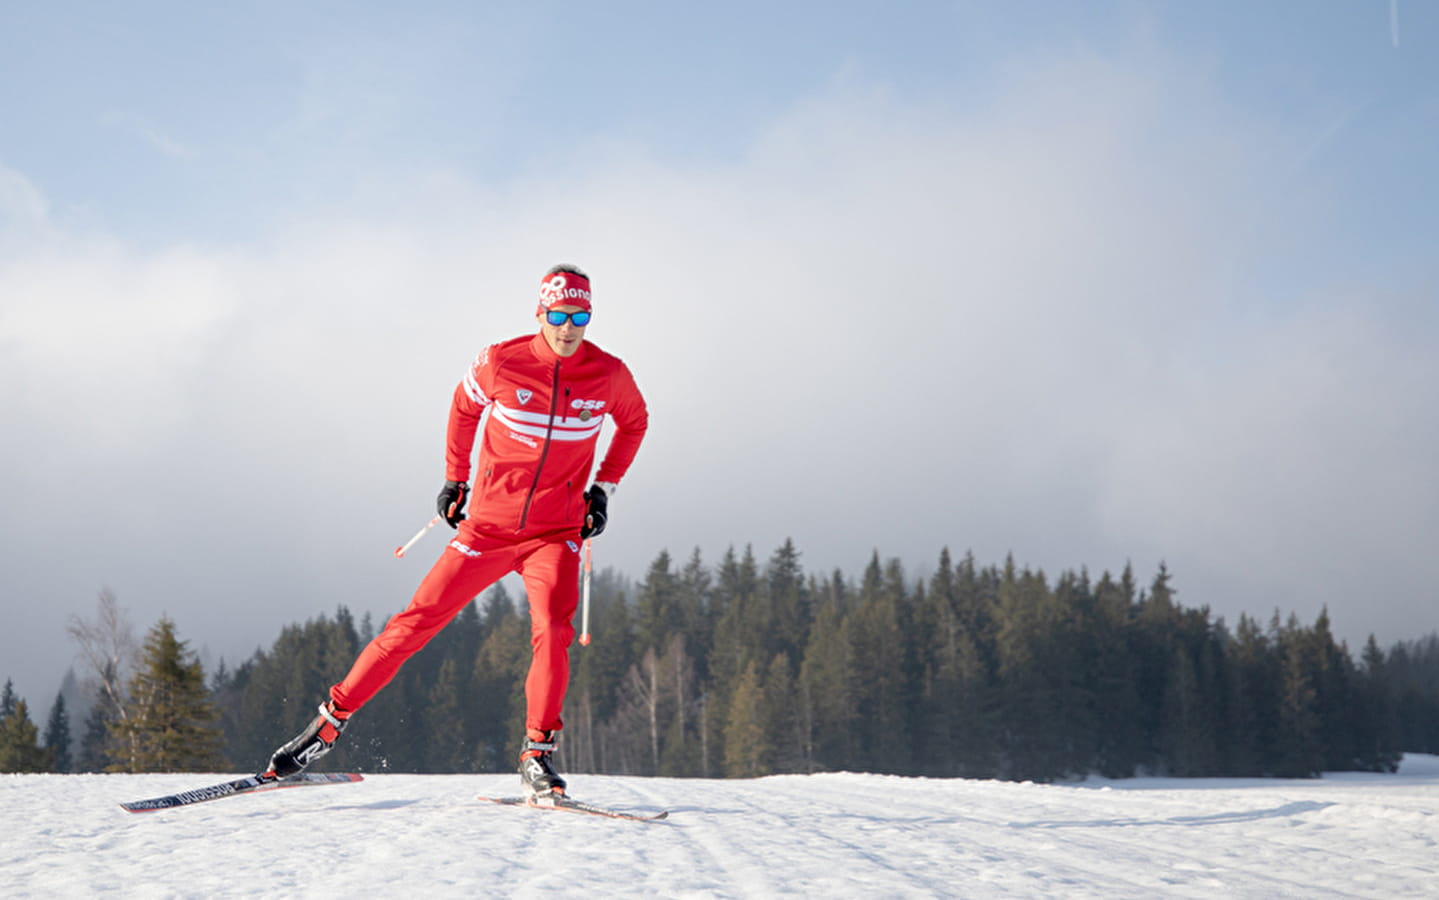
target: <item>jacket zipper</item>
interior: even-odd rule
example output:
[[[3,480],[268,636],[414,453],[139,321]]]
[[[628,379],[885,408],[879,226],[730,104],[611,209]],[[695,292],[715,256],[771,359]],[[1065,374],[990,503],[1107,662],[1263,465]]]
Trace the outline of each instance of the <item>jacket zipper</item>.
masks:
[[[550,409],[546,432],[540,458],[537,464],[533,481],[522,509],[522,514],[517,531],[522,531],[526,524],[533,499],[539,485],[541,475],[549,450],[554,427],[556,410],[559,399],[560,373],[560,364],[557,360],[554,366],[553,372]]]

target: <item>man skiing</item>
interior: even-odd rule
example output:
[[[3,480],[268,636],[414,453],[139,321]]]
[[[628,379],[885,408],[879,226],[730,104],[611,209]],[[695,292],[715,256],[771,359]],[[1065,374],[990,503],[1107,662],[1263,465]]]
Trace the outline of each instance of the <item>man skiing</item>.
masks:
[[[526,739],[520,760],[521,777],[531,795],[563,795],[566,784],[550,764],[569,678],[569,646],[574,636],[581,540],[601,534],[607,524],[607,503],[633,460],[648,427],[647,405],[624,362],[584,339],[591,315],[590,278],[574,266],[555,266],[542,278],[537,315],[540,330],[484,349],[455,390],[447,430],[445,483],[437,501],[439,513],[458,532],[419,586],[407,608],[389,620],[382,632],[362,651],[343,680],[332,686],[318,716],[296,737],[276,750],[263,776],[284,777],[298,772],[329,751],[352,715],[384,687],[405,663],[482,591],[511,571],[522,575],[530,609],[533,654],[526,682]],[[608,417],[617,429],[589,489],[600,428]],[[473,498],[470,490],[472,445],[486,410]]]

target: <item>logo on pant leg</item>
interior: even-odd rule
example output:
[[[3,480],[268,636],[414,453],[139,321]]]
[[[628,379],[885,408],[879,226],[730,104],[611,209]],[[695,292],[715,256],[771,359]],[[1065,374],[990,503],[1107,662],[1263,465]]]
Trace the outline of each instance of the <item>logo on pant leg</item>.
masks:
[[[482,551],[475,550],[457,539],[451,541],[448,546],[452,549],[454,549],[470,558],[475,558],[482,555]]]

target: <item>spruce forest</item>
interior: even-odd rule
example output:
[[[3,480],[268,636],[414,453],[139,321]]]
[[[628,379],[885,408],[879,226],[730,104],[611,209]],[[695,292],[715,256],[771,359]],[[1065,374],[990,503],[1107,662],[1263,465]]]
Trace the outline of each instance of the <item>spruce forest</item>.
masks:
[[[981,567],[969,554],[957,562],[944,550],[931,577],[909,580],[899,562],[873,555],[858,580],[803,572],[798,550],[788,540],[761,564],[748,549],[707,567],[697,549],[682,565],[662,551],[637,584],[608,570],[594,574],[590,644],[572,646],[572,677],[557,765],[564,772],[715,778],[834,770],[1045,781],[1096,774],[1309,777],[1332,770],[1393,771],[1403,751],[1439,753],[1439,635],[1380,648],[1372,636],[1356,657],[1330,633],[1327,611],[1309,624],[1275,610],[1264,622],[1246,615],[1233,625],[1181,604],[1164,565],[1142,586],[1128,567],[1118,576],[1065,572],[1055,580],[1012,562]],[[284,628],[270,649],[206,675],[171,621],[162,618],[134,653],[116,622],[114,598],[102,595],[100,622],[76,621],[71,631],[92,666],[89,713],[72,742],[62,697],[51,714],[44,741],[7,684],[0,728],[0,771],[254,771],[303,724],[375,632],[368,618],[358,623],[345,607]],[[523,725],[530,624],[522,602],[499,584],[470,604],[355,719],[317,769],[371,772],[465,773],[514,771]]]

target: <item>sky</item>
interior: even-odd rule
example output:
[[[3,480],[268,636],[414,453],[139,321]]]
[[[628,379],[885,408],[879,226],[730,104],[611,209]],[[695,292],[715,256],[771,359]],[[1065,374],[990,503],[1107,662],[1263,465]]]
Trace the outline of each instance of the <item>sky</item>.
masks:
[[[1060,573],[1133,570],[1147,584],[1163,562],[1182,603],[1225,618],[1328,614],[1355,653],[1371,633],[1385,645],[1439,630],[1439,259],[1439,7],[1411,2],[1021,3],[773,4],[284,4],[8,4],[0,9],[0,525],[0,671],[34,707],[46,709],[75,653],[64,626],[111,589],[140,635],[164,614],[209,663],[241,661],[289,625],[347,607],[378,622],[402,608],[443,542],[432,534],[400,561],[391,552],[434,514],[450,393],[480,347],[534,330],[535,283],[551,264],[575,262],[592,275],[596,313],[587,337],[628,362],[651,406],[651,432],[613,501],[594,563],[638,579],[661,550],[710,562],[750,545],[761,562],[790,537],[809,572],[858,575],[875,552],[921,578],[943,550]]]
[[[476,796],[514,795],[517,775],[368,775],[358,783],[241,795],[164,812],[127,813],[117,804],[208,786],[214,775],[9,775],[0,780],[6,828],[0,830],[0,855],[8,896],[30,898],[110,896],[344,897],[360,885],[376,896],[551,898],[556,896],[725,898],[836,897],[1116,900],[1266,898],[1432,898],[1439,827],[1439,757],[1410,753],[1396,774],[1332,773],[1321,779],[1135,779],[1044,784],[835,773],[721,780],[580,776],[573,782],[591,802],[643,813],[669,810],[668,819],[649,824],[486,804]]]

